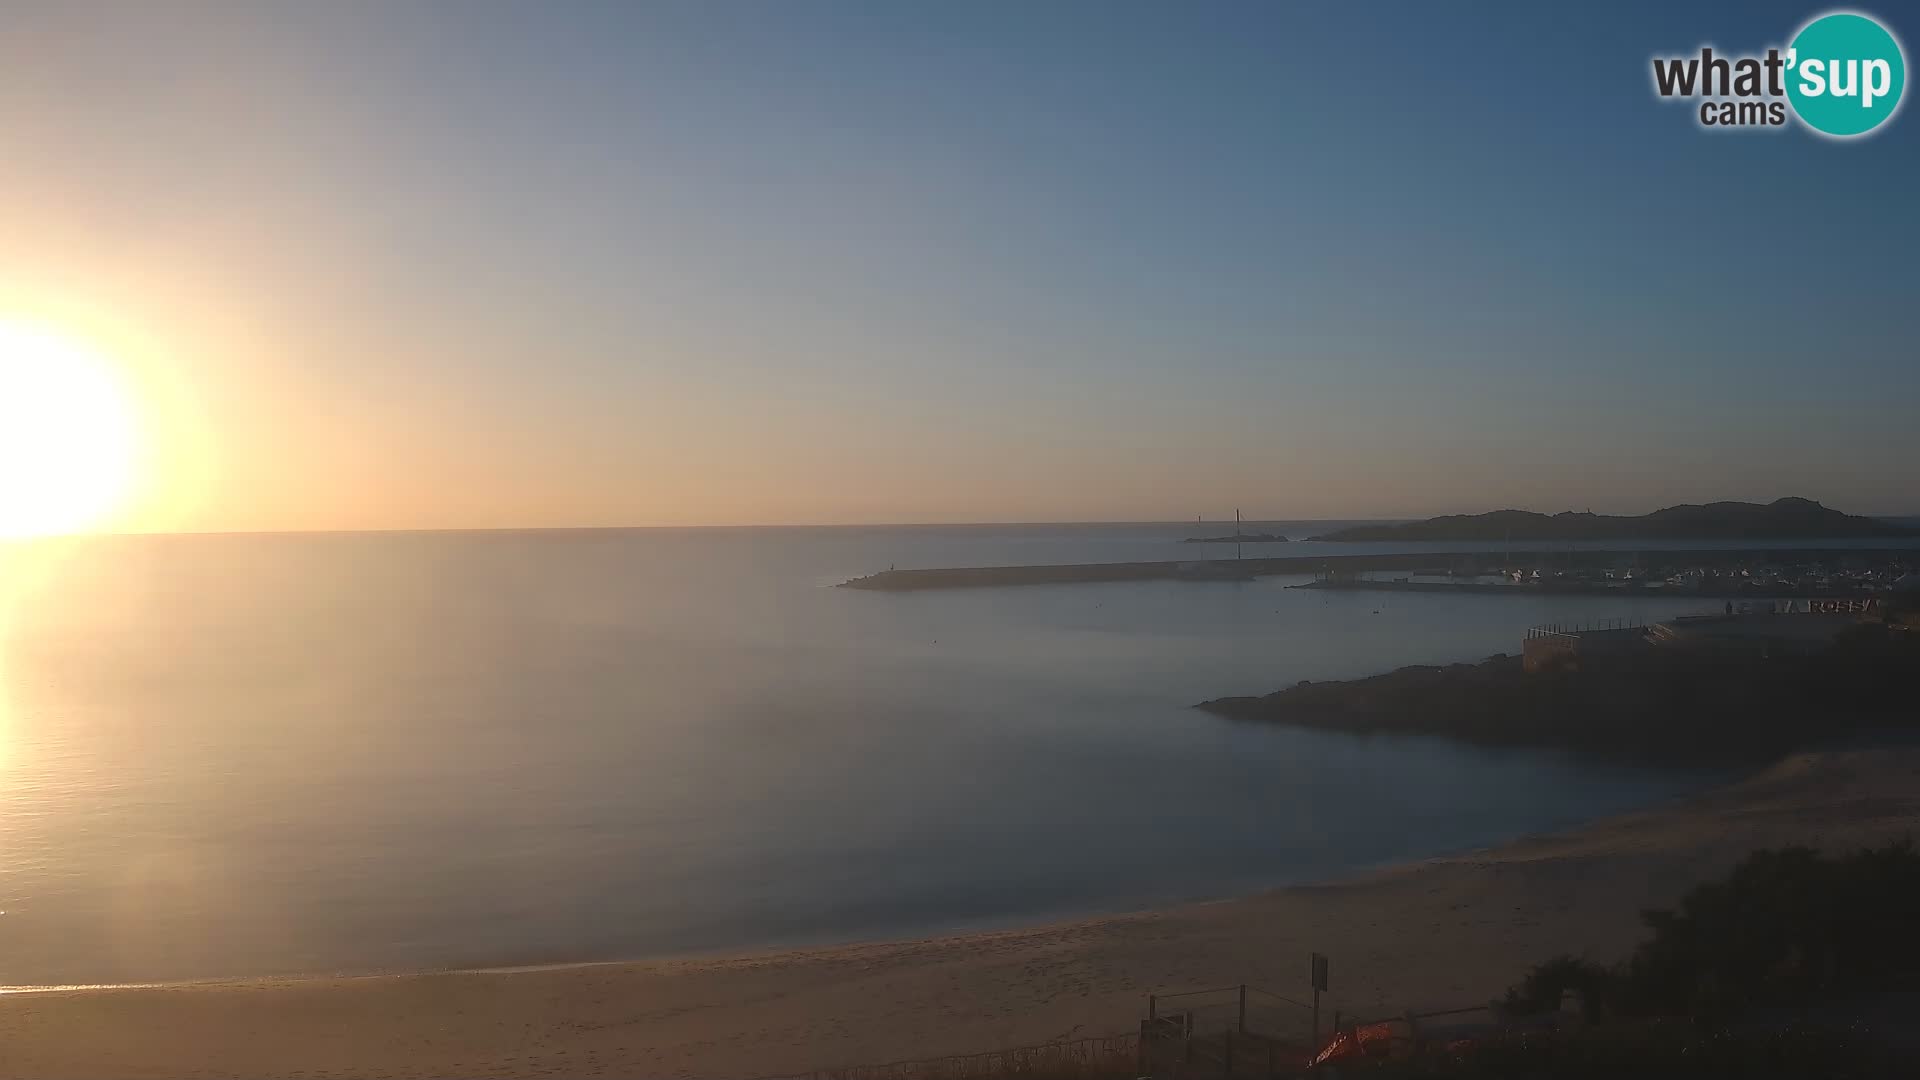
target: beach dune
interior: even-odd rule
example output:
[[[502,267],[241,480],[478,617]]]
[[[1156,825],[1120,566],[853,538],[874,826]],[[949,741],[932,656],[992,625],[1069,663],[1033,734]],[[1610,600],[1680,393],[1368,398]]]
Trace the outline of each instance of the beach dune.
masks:
[[[1242,899],[1005,931],[839,947],[535,970],[353,978],[222,982],[160,987],[34,992],[0,998],[0,1075],[24,1077],[502,1077],[588,1076],[739,1077],[961,1052],[1124,1031],[1134,1026],[1148,993],[1244,982],[1304,997],[1310,950],[1331,954],[1333,990],[1325,1008],[1365,1014],[1485,1002],[1538,960],[1566,951],[1610,962],[1640,938],[1639,910],[1673,903],[1689,886],[1723,872],[1753,848],[1799,844],[1843,850],[1897,838],[1920,824],[1920,750],[1798,754],[1747,780],[1663,806],[1490,850],[1395,867],[1346,881],[1285,889]]]

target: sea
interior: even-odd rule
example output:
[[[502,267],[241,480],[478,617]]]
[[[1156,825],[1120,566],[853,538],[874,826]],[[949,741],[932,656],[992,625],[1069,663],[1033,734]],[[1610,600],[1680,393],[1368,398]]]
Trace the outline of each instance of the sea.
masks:
[[[1317,591],[1289,588],[1305,578],[1137,582],[892,593],[833,588],[877,569],[1234,556],[1233,546],[1180,544],[1232,526],[1176,523],[138,536],[16,543],[0,548],[0,985],[23,987],[544,965],[913,937],[1225,897],[1483,846],[1678,797],[1718,777],[1423,738],[1364,737],[1228,721],[1191,708],[1204,699],[1517,651],[1530,624],[1669,617],[1708,606],[1683,599]],[[1247,550],[1289,554],[1383,551],[1385,546],[1299,542]],[[1304,538],[1342,523],[1261,522],[1254,528]]]

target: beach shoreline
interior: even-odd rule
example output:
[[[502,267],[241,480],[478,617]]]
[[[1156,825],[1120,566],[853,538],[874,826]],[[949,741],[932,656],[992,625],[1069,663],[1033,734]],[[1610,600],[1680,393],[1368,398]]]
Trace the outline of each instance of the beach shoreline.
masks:
[[[1309,951],[1334,958],[1328,1008],[1360,1014],[1479,1003],[1497,995],[1530,965],[1560,952],[1613,961],[1640,938],[1639,910],[1673,903],[1689,886],[1721,873],[1753,848],[1798,844],[1842,850],[1900,838],[1920,823],[1920,748],[1795,754],[1747,779],[1573,829],[1244,897],[1004,929],[849,945],[419,974],[226,980],[115,988],[43,989],[0,996],[0,1076],[272,1076],[377,1077],[594,1075],[736,1077],[990,1049],[1124,1031],[1138,1018],[1147,994],[1243,982],[1285,993],[1304,992]]]

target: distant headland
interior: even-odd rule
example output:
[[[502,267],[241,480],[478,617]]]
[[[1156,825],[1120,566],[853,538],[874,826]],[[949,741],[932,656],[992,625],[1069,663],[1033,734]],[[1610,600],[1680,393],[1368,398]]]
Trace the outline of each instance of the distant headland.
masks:
[[[1677,505],[1634,517],[1567,512],[1552,515],[1509,509],[1474,515],[1447,515],[1405,524],[1358,526],[1311,538],[1320,541],[1508,541],[1691,540],[1829,539],[1913,535],[1916,531],[1877,519],[1846,514],[1804,498],[1786,497],[1764,504],[1732,501]]]

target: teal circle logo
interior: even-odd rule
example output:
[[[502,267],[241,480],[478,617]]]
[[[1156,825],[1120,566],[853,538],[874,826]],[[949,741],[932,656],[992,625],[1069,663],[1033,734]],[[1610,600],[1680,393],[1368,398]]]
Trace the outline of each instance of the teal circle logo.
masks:
[[[1824,135],[1843,138],[1863,135],[1879,127],[1897,111],[1904,91],[1905,57],[1897,39],[1875,19],[1851,12],[1837,12],[1818,17],[1801,29],[1789,46],[1787,95],[1794,111],[1805,124]]]

